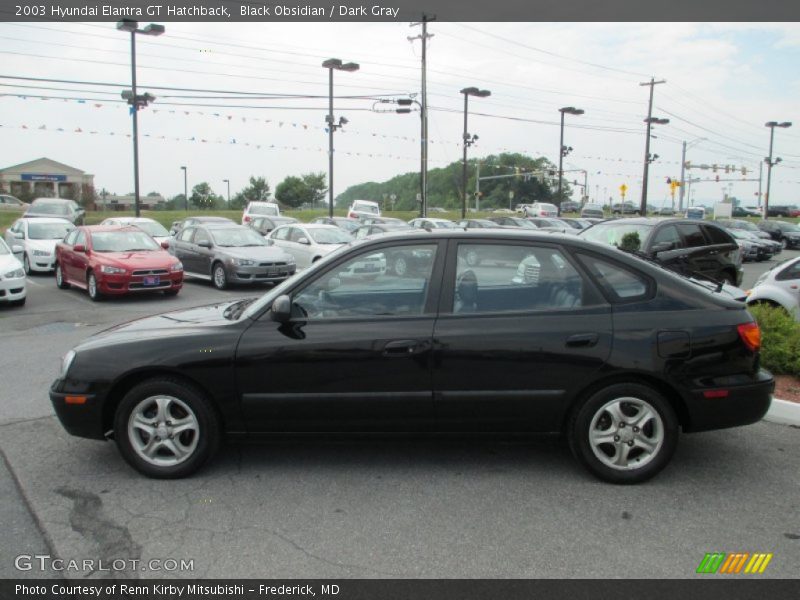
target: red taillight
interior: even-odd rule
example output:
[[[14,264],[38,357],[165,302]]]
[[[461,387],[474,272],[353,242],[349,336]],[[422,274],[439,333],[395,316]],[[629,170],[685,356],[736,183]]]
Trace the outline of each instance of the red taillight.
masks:
[[[753,322],[738,325],[737,328],[740,338],[748,349],[754,352],[759,350],[761,345],[761,334],[760,329],[757,323]]]
[[[244,222],[248,222],[252,219],[248,216],[244,216]]]

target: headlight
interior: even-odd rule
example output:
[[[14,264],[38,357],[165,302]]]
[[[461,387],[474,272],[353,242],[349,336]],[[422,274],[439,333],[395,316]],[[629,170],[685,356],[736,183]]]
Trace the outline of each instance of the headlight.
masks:
[[[179,272],[183,271],[183,266],[181,262],[178,262],[171,265],[170,270],[172,272]]]
[[[19,268],[12,271],[5,273],[4,277],[10,279],[12,279],[21,278],[25,276],[24,270],[21,268]]]
[[[34,250],[33,253],[34,256],[39,256],[43,257],[50,256],[50,252],[49,252],[45,250]]]
[[[111,274],[125,274],[126,270],[122,268],[106,265],[101,265],[100,270],[102,273]]]
[[[239,266],[251,266],[255,264],[255,261],[250,259],[235,259],[234,258],[233,263]]]
[[[62,359],[60,377],[65,377],[77,353],[73,350],[70,350]]]

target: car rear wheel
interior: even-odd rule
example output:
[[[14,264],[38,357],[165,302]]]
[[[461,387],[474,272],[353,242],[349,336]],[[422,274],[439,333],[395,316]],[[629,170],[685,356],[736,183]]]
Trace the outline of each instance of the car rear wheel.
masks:
[[[57,287],[61,289],[69,289],[71,285],[65,281],[62,270],[61,265],[57,263],[55,267],[55,275],[56,279]]]
[[[648,386],[637,383],[623,383],[609,386],[593,394],[575,410],[568,426],[569,444],[574,455],[593,474],[604,481],[623,484],[638,483],[651,478],[663,469],[668,463],[676,449],[679,429],[676,415],[668,401],[659,393]]]
[[[202,392],[187,382],[172,378],[156,378],[138,384],[125,395],[116,412],[114,422],[115,440],[124,459],[134,468],[148,477],[167,479],[184,477],[192,474],[204,465],[218,449],[221,437],[219,420],[213,407]]]
[[[102,295],[99,290],[97,282],[96,277],[91,271],[87,276],[87,291],[90,299],[96,302],[102,299]]]
[[[789,247],[788,241],[787,238],[783,237],[781,241],[782,247],[784,249],[788,249]]]
[[[217,289],[222,290],[226,289],[228,287],[227,276],[224,267],[221,263],[215,263],[213,268],[212,279],[214,284]]]

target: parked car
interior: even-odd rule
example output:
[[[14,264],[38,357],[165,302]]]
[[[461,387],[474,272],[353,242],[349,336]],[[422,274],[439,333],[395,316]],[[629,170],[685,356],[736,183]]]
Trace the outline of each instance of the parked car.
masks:
[[[66,219],[76,225],[83,224],[85,219],[85,211],[75,201],[66,199],[56,198],[36,198],[27,209],[23,216],[25,218],[48,217],[56,217]]]
[[[261,201],[250,201],[245,208],[242,218],[241,224],[246,225],[256,216],[281,216],[280,208],[277,203]]]
[[[538,228],[545,231],[559,232],[562,233],[577,234],[579,231],[559,218],[532,217],[528,219]]]
[[[659,216],[673,216],[675,215],[675,211],[673,208],[664,206],[664,207],[659,208],[657,211],[653,211]]]
[[[502,226],[529,229],[537,229],[536,225],[528,219],[521,217],[491,217],[487,220]]]
[[[173,223],[169,235],[174,236],[186,227],[202,224],[210,224],[214,223],[219,224],[231,224],[235,225],[236,223],[230,219],[224,217],[212,216],[192,216]]]
[[[624,202],[612,204],[611,210],[612,214],[623,215],[640,215],[640,206],[633,203],[629,201]]]
[[[795,320],[800,321],[800,256],[793,259],[789,259],[780,263],[761,275],[757,280],[753,288],[749,290],[746,302],[750,305],[764,304],[777,307],[781,307],[794,316]]]
[[[749,231],[733,228],[725,230],[736,239],[743,251],[743,261],[762,261],[770,259],[774,254],[774,250],[772,246],[765,243],[757,237],[752,235]]]
[[[0,211],[25,211],[30,205],[13,196],[4,194],[0,194]]]
[[[277,246],[281,248],[294,257],[298,269],[304,269],[324,256],[340,247],[353,241],[353,236],[336,226],[320,224],[306,224],[298,223],[282,226],[272,231],[267,237]]]
[[[278,216],[266,217],[268,216],[254,216],[246,225],[264,236],[279,226],[287,224],[298,223],[298,219],[290,217]]]
[[[310,222],[313,224],[327,224],[336,226],[351,234],[352,234],[361,226],[361,222],[358,219],[346,217],[337,217],[317,217]]]
[[[354,200],[348,210],[347,216],[350,218],[354,218],[359,219],[363,217],[380,217],[381,213],[380,208],[377,202],[365,200]]]
[[[733,218],[752,217],[760,217],[762,216],[760,211],[747,208],[739,206],[734,206],[731,211],[731,215]]]
[[[160,244],[164,242],[170,243],[171,238],[170,234],[162,224],[153,219],[142,217],[111,217],[102,221],[100,225],[133,225],[144,231]]]
[[[401,219],[392,217],[387,217],[363,216],[359,218],[361,226],[365,225],[378,224],[398,224],[407,225],[407,222]]]
[[[783,248],[790,248],[795,249],[800,248],[800,229],[797,225],[783,221],[777,220],[763,220],[756,224],[758,229],[768,234],[772,239],[781,243]]]
[[[568,213],[578,213],[581,209],[581,203],[574,201],[563,201],[560,206],[561,214]]]
[[[796,205],[774,205],[770,204],[767,210],[768,217],[796,217],[800,216],[800,208]]]
[[[770,234],[762,230],[751,221],[740,219],[719,219],[714,222],[727,229],[737,229],[745,231],[762,240],[767,241],[772,239]],[[782,246],[780,245],[775,247],[776,249],[774,253],[778,253],[782,250]]]
[[[81,226],[71,231],[56,247],[56,260],[55,269],[57,286],[63,290],[73,286],[87,290],[90,300],[99,301],[105,296],[132,294],[145,292],[160,291],[169,296],[177,295],[183,284],[183,265],[145,232],[134,226],[97,226]]]
[[[415,228],[427,229],[448,228],[457,228],[456,224],[452,221],[447,219],[433,218],[428,217],[424,218],[416,218],[409,221],[408,224]]]
[[[10,248],[1,237],[0,239],[0,304],[6,303],[20,306],[25,304],[27,292],[26,287],[26,278],[23,266],[16,255],[21,255],[23,251],[22,245],[12,245]]]
[[[23,264],[26,275],[30,275],[33,272],[48,272],[55,269],[55,249],[57,242],[63,239],[75,227],[69,220],[58,218],[43,218],[29,219],[21,218],[14,222],[4,235],[6,243],[10,246],[17,244],[21,245],[23,249]]]
[[[377,223],[369,225],[361,225],[353,234],[354,239],[362,239],[369,236],[378,235],[394,231],[412,230],[416,229],[407,223],[400,221],[401,222],[381,223]]]
[[[169,251],[183,262],[186,275],[211,281],[216,288],[222,290],[234,284],[279,283],[295,273],[297,266],[292,255],[274,246],[257,232],[250,228],[233,223],[227,224],[207,223],[184,228],[176,237]]]
[[[62,425],[70,434],[100,440],[113,439],[125,460],[142,474],[160,479],[192,475],[213,456],[223,438],[292,433],[397,432],[563,433],[578,461],[599,479],[617,483],[639,483],[661,472],[675,452],[680,434],[759,422],[769,408],[775,380],[759,366],[760,331],[744,304],[633,256],[575,237],[546,235],[518,230],[469,231],[439,229],[426,233],[393,234],[353,243],[256,299],[237,300],[140,319],[89,338],[67,353],[49,396]],[[387,272],[373,280],[342,279],[339,274],[370,256],[398,250],[426,252],[427,262],[403,277]],[[512,282],[521,264],[533,257],[539,270],[524,283]],[[494,257],[476,269],[467,265],[464,257],[469,250]]]
[[[506,227],[488,219],[463,219],[456,222],[457,228],[474,229],[492,229],[502,228]]]
[[[598,204],[585,204],[582,208],[580,214],[581,218],[595,218],[604,219],[604,214],[603,207]]]
[[[573,229],[578,230],[586,229],[592,225],[592,223],[582,218],[564,217],[560,217],[559,220],[569,226]]]
[[[626,243],[631,244],[630,239],[635,240],[636,248],[629,248],[678,272],[690,276],[697,276],[738,286],[742,279],[742,257],[736,240],[721,227],[713,223],[687,221],[680,219],[661,219],[640,217],[601,222],[579,233],[582,238],[617,247],[625,247]],[[631,238],[623,239],[630,234]]]
[[[537,203],[539,202],[523,206],[523,216],[530,217],[558,217],[558,208],[556,205],[548,203]]]

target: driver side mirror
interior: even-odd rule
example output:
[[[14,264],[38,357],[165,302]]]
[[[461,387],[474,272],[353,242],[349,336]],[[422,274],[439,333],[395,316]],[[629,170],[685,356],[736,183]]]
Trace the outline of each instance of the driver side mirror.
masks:
[[[168,241],[162,241],[161,243],[161,247],[164,249],[169,249],[170,245]]]
[[[12,232],[13,237],[19,239],[23,239],[24,237],[24,236],[23,232]]]
[[[270,316],[272,320],[280,323],[284,323],[290,320],[291,316],[291,298],[287,295],[281,295],[274,300],[270,310]]]
[[[202,240],[198,242],[197,243],[198,246],[203,248],[210,249],[211,245],[210,241],[206,240]]]
[[[310,245],[310,242],[308,238],[304,237],[301,237],[297,240],[299,244]]]
[[[672,250],[675,248],[675,243],[666,241],[654,245],[652,248],[652,253],[657,253]]]

